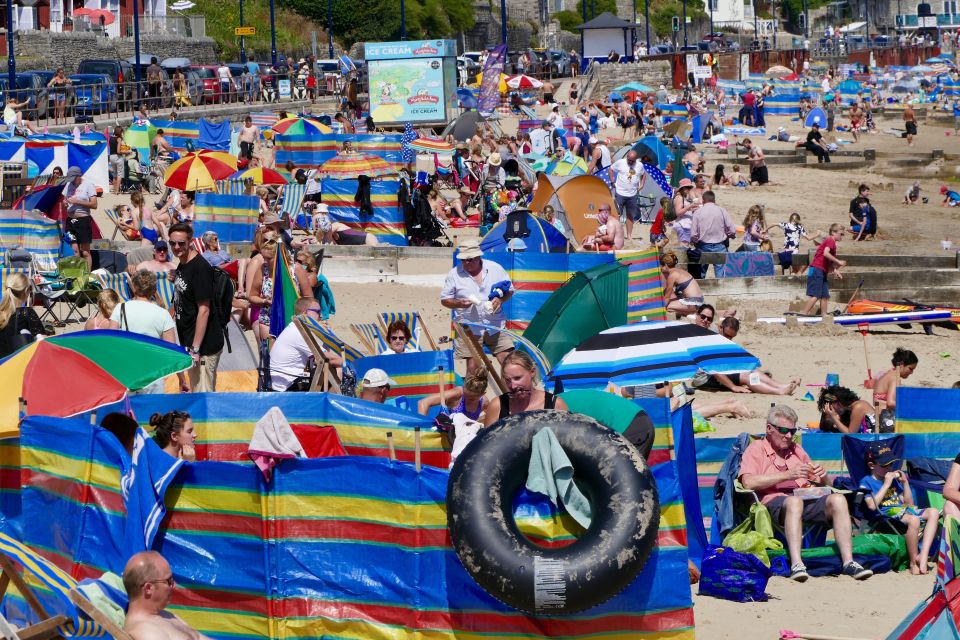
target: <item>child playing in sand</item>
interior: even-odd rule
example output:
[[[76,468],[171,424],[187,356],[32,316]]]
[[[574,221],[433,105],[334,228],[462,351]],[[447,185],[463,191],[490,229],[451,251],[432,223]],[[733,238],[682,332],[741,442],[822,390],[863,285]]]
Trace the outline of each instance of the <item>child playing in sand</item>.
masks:
[[[912,185],[906,190],[904,198],[904,204],[916,204],[920,201],[921,195],[921,187],[919,181],[914,181]]]
[[[734,165],[732,174],[729,177],[730,184],[735,187],[749,187],[749,181],[743,173],[742,175],[739,165]]]
[[[939,512],[934,507],[920,511],[915,505],[908,476],[895,468],[900,466],[900,462],[889,445],[879,442],[867,451],[865,459],[871,474],[861,479],[860,488],[871,492],[867,499],[867,505],[887,517],[897,519],[907,526],[906,536],[906,544],[910,560],[910,570],[912,574],[926,574],[928,557],[937,531]],[[921,527],[924,522],[922,544],[918,552],[918,544]]]
[[[943,185],[940,190],[940,194],[945,197],[940,206],[957,206],[960,202],[960,193],[950,189],[945,185]]]
[[[744,230],[743,247],[745,251],[759,251],[760,243],[764,240],[768,240],[769,237],[767,233],[763,207],[760,205],[754,205],[749,208],[748,212],[743,221]]]

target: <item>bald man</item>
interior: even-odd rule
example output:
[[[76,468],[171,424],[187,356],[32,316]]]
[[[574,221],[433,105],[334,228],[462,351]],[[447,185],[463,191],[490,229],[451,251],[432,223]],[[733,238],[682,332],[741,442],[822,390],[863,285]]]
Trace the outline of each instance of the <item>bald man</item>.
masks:
[[[169,563],[156,551],[146,551],[134,555],[128,562],[123,573],[123,582],[129,598],[129,605],[124,628],[135,640],[198,640],[207,638],[186,624],[183,620],[165,610],[169,604],[176,586]]]

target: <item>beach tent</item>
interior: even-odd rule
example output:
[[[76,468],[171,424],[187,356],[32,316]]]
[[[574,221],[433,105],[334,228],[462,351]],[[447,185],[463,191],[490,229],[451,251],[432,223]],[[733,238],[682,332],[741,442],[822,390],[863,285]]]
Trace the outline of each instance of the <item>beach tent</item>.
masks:
[[[523,239],[528,253],[539,252],[566,252],[569,248],[569,243],[561,231],[548,222],[527,212],[522,215],[530,233],[528,237]],[[508,230],[507,218],[492,226],[481,242],[481,249],[486,252],[495,251],[507,251],[507,241],[503,238]]]
[[[552,206],[565,231],[567,238],[577,248],[580,239],[595,232],[597,226],[595,216],[601,204],[608,204],[613,211],[615,204],[614,199],[607,184],[598,177],[589,175],[567,176],[556,176],[541,174],[538,179],[537,188],[533,199],[528,206],[531,210],[539,212],[548,204]]]
[[[706,130],[706,125],[712,120],[714,115],[713,112],[707,112],[693,117],[691,121],[692,127],[693,129],[691,135],[692,141],[696,143],[702,142],[705,128]]]
[[[809,128],[816,124],[822,128],[826,126],[827,120],[827,116],[824,110],[820,107],[814,107],[807,115],[804,121],[804,126]]]
[[[587,163],[582,157],[575,156],[567,150],[562,159],[550,161],[544,171],[550,175],[565,176],[582,175],[586,173]]]
[[[630,150],[636,151],[642,160],[644,155],[651,158],[659,169],[664,169],[669,161],[673,159],[673,154],[667,146],[655,135],[649,135],[642,138],[631,146],[621,148],[615,155],[615,160],[625,157]]]
[[[605,329],[626,324],[627,320],[627,267],[615,262],[600,265],[578,272],[565,284],[555,291],[539,309],[524,332],[524,336],[540,349],[552,364],[560,361],[564,355],[583,341]]]

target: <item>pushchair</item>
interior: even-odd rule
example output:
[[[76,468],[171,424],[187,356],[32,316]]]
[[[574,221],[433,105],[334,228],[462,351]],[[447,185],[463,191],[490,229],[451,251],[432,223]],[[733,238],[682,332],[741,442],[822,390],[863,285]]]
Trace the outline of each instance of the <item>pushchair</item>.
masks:
[[[439,222],[434,216],[427,198],[422,189],[414,189],[410,205],[404,207],[405,224],[410,244],[414,246],[452,246],[453,242],[447,236]],[[445,238],[446,244],[437,239],[441,237]]]

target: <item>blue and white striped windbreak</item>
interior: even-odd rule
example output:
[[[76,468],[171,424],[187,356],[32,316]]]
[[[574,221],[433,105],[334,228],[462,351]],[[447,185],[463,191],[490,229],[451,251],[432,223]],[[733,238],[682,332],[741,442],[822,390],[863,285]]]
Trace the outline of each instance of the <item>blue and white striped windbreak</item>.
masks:
[[[740,346],[714,332],[690,323],[678,321],[650,321],[607,329],[586,340],[566,355],[554,369],[551,377],[555,380],[561,379],[564,388],[584,387],[602,388],[609,382],[622,386],[650,384],[691,378],[700,370],[710,373],[730,373],[750,371],[759,367],[760,361]]]

